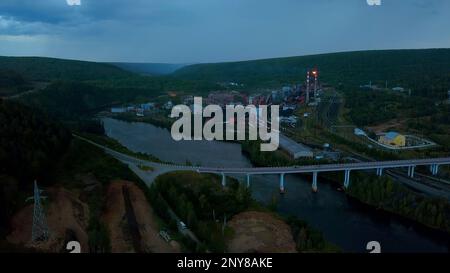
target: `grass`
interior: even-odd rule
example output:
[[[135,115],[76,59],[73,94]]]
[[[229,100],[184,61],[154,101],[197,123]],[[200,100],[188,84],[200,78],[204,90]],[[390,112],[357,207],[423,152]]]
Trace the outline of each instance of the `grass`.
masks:
[[[151,172],[154,171],[154,168],[150,166],[140,165],[137,167],[142,170],[147,172]]]

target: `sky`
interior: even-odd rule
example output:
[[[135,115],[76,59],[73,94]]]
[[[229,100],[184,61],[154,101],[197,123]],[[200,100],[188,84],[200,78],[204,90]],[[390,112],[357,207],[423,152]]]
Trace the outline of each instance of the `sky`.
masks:
[[[366,0],[0,0],[0,56],[40,56],[109,62],[142,62],[189,63],[233,61],[359,50],[415,48],[450,48],[450,0],[381,0],[381,6],[369,6]]]

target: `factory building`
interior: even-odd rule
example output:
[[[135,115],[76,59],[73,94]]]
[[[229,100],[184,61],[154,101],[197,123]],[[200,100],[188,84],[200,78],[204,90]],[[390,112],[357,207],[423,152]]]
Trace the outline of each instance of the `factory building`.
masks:
[[[279,144],[281,148],[282,149],[286,151],[291,157],[295,159],[302,158],[312,158],[314,155],[312,149],[302,144],[298,143],[280,133],[279,138]]]

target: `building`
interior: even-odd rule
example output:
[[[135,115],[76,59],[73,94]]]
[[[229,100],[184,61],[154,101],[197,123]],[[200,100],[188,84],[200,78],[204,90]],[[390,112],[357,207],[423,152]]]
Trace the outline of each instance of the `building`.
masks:
[[[294,127],[296,126],[297,122],[297,117],[295,116],[290,116],[288,117],[280,117],[280,122],[291,126]]]
[[[171,110],[173,106],[173,105],[172,101],[168,101],[164,106],[165,109],[167,110]]]
[[[288,117],[293,115],[296,108],[296,106],[294,105],[284,105],[280,110],[280,115],[284,117]]]
[[[183,99],[183,104],[185,105],[189,105],[194,103],[194,96],[184,96]]]
[[[140,117],[144,117],[144,109],[140,108],[139,107],[136,111],[136,116]]]
[[[155,104],[154,106],[154,103],[148,102],[150,103],[145,103],[140,105],[140,108],[144,110],[144,111],[148,111],[154,108]]]
[[[394,91],[397,92],[403,92],[406,90],[402,87],[395,87],[391,89]]]
[[[286,98],[290,96],[291,96],[292,92],[292,88],[289,86],[286,86],[282,87],[282,94],[284,98]]]
[[[122,107],[114,107],[112,108],[111,109],[111,113],[124,113],[128,110],[126,108]]]
[[[354,130],[354,134],[358,136],[366,136],[366,134],[362,129],[356,128]]]
[[[312,149],[305,145],[298,143],[293,140],[282,134],[280,134],[279,137],[279,146],[288,153],[291,157],[295,159],[302,158],[313,158],[314,155]]]
[[[206,104],[209,105],[221,105],[219,106],[224,107],[227,105],[236,105],[237,103],[242,104],[247,104],[248,100],[247,96],[238,92],[234,91],[229,92],[225,91],[222,92],[218,91],[209,94],[207,99],[206,100]]]
[[[406,146],[406,137],[396,132],[389,132],[379,137],[379,143],[387,145],[399,147],[403,147]]]

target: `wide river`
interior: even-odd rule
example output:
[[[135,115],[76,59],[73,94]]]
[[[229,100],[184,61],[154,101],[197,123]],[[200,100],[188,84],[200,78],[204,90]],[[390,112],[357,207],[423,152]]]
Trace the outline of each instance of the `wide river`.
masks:
[[[311,182],[304,178],[296,175],[288,175],[285,179],[286,194],[280,196],[278,186],[278,177],[271,175],[265,176],[254,176],[251,180],[251,188],[253,197],[263,203],[269,203],[275,195],[278,199],[278,210],[280,214],[295,216],[306,221],[312,226],[323,232],[326,239],[337,245],[345,251],[354,252],[367,252],[366,246],[369,241],[379,241],[383,252],[449,252],[450,246],[450,240],[449,236],[434,232],[394,216],[375,211],[347,198],[344,193],[337,191],[335,186],[330,183],[319,183],[319,192],[315,194],[311,192]],[[187,141],[177,142],[172,139],[169,131],[149,124],[141,123],[131,123],[105,118],[104,124],[107,135],[115,139],[132,151],[151,154],[163,160],[178,163],[190,162],[204,166],[219,167],[248,167],[252,165],[247,158],[243,155],[239,144],[219,142],[197,141]]]

